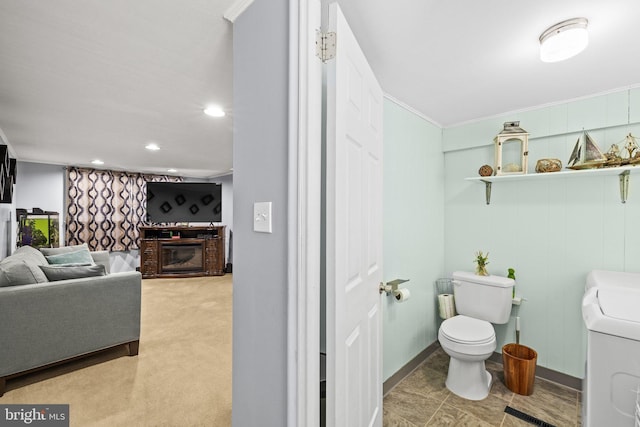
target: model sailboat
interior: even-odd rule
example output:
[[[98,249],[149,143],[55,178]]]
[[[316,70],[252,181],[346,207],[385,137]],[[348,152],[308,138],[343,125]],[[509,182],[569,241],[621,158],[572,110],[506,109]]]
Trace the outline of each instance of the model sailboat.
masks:
[[[628,156],[623,163],[636,164],[640,163],[640,148],[635,137],[630,133],[625,137],[625,142],[624,149],[628,152]]]
[[[617,143],[612,144],[608,152],[605,154],[608,160],[605,164],[605,167],[614,167],[640,163],[640,148],[635,138],[630,132],[623,140],[616,144]],[[620,148],[620,144],[622,145],[622,149]]]
[[[583,131],[583,134],[578,139],[570,157],[567,167],[571,169],[585,169],[602,167],[607,162],[607,157],[602,153],[597,145],[587,132]]]

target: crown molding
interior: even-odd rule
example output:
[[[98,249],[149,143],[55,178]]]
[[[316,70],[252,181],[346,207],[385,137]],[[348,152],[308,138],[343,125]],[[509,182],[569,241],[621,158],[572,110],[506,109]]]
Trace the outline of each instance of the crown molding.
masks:
[[[237,0],[224,12],[223,17],[230,22],[234,23],[237,18],[252,4],[254,0]]]
[[[400,100],[387,93],[384,93],[383,96],[388,100],[394,103],[417,116],[424,120],[441,129],[444,129],[443,125],[432,119],[421,112]]]

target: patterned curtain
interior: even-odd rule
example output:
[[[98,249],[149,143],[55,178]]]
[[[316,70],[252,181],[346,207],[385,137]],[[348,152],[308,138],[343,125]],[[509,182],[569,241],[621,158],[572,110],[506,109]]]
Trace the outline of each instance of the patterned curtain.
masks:
[[[69,167],[67,171],[67,188],[66,245],[87,244],[91,250],[127,251],[139,248],[139,226],[146,224],[146,181],[183,181],[180,177],[144,174],[127,172]]]

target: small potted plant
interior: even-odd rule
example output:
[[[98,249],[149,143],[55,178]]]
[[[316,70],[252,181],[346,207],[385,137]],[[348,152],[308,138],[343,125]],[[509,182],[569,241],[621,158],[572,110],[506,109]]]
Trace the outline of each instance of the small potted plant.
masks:
[[[487,262],[489,253],[487,252],[485,256],[482,251],[478,251],[477,253],[476,251],[476,257],[475,261],[476,265],[476,275],[484,276],[488,276],[489,274],[486,268],[486,266],[489,262],[488,261]]]

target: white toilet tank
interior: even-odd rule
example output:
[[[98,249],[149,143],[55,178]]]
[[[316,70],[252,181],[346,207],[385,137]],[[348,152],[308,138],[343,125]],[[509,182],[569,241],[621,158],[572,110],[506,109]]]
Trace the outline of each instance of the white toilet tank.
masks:
[[[457,313],[478,319],[484,320],[494,324],[503,324],[508,322],[512,306],[512,293],[515,280],[504,277],[491,275],[489,276],[480,276],[470,272],[458,272],[452,273],[455,304]]]

